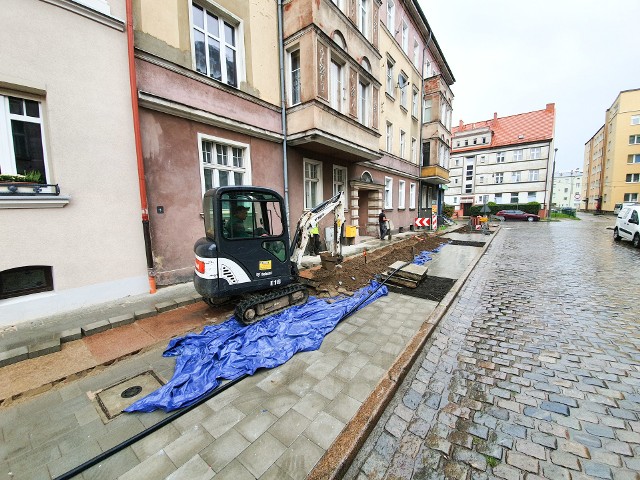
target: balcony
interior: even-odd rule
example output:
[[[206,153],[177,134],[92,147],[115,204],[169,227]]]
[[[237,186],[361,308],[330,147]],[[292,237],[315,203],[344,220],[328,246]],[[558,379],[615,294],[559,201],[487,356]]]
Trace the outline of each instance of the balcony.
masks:
[[[438,165],[433,165],[431,166],[427,166],[421,167],[420,175],[420,179],[432,184],[449,184],[449,171],[446,169]]]

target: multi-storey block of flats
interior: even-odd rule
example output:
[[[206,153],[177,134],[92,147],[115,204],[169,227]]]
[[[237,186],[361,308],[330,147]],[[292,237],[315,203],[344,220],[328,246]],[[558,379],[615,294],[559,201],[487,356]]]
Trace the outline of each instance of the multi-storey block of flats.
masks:
[[[459,216],[467,216],[470,206],[491,202],[499,204],[523,204],[531,202],[540,203],[540,214],[546,213],[550,200],[555,150],[554,145],[555,105],[550,102],[545,109],[503,117],[494,114],[492,119],[471,123],[460,122],[459,126],[453,128],[452,137],[453,144],[449,166],[451,182],[446,192],[446,204],[454,206]]]

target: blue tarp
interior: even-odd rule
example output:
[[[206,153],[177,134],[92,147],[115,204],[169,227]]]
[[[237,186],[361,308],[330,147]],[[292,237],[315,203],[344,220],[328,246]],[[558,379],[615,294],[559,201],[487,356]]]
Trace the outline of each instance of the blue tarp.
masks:
[[[414,257],[413,264],[422,266],[423,265],[432,259],[431,255],[440,251],[443,247],[448,244],[441,244],[432,251],[423,251]]]
[[[126,408],[126,412],[149,412],[159,409],[169,411],[189,406],[218,386],[222,380],[233,380],[245,375],[251,375],[260,368],[272,368],[287,362],[296,352],[317,350],[328,333],[334,329],[342,317],[372,293],[372,295],[359,309],[389,293],[385,285],[375,292],[379,284],[373,282],[368,286],[360,289],[351,297],[338,298],[332,303],[312,297],[304,305],[293,307],[248,326],[243,325],[233,317],[222,324],[207,327],[199,334],[189,334],[171,341],[163,355],[178,357],[173,377],[167,384]]]

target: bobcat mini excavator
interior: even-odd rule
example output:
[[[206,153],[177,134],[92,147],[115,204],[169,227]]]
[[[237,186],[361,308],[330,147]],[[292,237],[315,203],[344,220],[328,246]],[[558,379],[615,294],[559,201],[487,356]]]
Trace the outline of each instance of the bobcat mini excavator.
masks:
[[[334,238],[330,245],[331,254],[341,259],[341,229],[345,219],[344,211],[345,207],[344,191],[303,214],[299,221],[290,243],[284,201],[278,193],[268,188],[249,186],[227,186],[207,190],[203,199],[205,236],[194,244],[195,262],[194,284],[197,291],[210,306],[216,306],[236,300],[235,317],[244,324],[252,324],[287,307],[306,303],[309,294],[306,286],[300,282],[299,273],[300,263],[312,229],[331,211],[334,215]]]

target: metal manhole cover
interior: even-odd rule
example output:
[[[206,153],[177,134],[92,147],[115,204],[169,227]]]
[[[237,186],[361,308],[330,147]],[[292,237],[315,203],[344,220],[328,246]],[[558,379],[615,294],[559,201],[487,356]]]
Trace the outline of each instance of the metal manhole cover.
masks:
[[[102,413],[110,420],[121,414],[122,410],[141,398],[161,387],[165,383],[152,371],[148,371],[128,379],[124,380],[97,393],[96,397]]]

